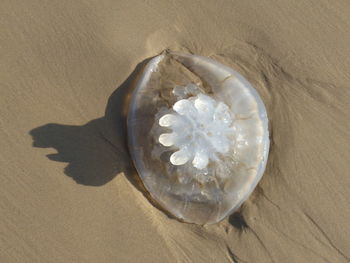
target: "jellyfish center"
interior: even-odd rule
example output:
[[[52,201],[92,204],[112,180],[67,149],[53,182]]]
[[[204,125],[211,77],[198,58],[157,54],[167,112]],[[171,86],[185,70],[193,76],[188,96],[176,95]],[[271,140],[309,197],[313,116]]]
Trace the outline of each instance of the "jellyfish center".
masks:
[[[159,120],[159,126],[167,128],[172,131],[160,134],[158,141],[165,147],[171,147],[176,150],[170,155],[170,163],[173,165],[183,165],[188,164],[200,170],[207,168],[210,163],[219,160],[220,155],[228,153],[233,142],[230,138],[234,131],[232,126],[233,122],[233,115],[227,105],[202,92],[197,92],[196,95],[185,98],[181,98],[174,103],[169,113],[163,115]]]

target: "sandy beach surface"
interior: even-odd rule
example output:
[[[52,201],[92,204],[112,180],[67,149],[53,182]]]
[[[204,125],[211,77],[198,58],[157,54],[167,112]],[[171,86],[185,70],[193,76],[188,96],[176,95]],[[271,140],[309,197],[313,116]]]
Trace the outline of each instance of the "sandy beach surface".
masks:
[[[235,263],[258,262],[322,262],[335,263],[350,262],[350,132],[350,2],[345,0],[256,1],[114,0],[32,0],[28,1],[2,0],[0,8],[0,262],[231,262]],[[128,96],[128,87],[132,84],[144,61],[168,48],[212,57],[235,67],[257,88],[267,106],[271,131],[271,151],[266,172],[255,191],[238,212],[218,224],[204,226],[182,223],[169,217],[150,203],[139,182],[126,148],[125,119],[125,101]]]

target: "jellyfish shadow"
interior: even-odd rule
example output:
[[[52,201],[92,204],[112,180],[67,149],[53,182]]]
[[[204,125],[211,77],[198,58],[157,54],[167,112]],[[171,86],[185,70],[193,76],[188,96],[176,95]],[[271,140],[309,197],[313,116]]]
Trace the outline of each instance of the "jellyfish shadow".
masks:
[[[70,177],[78,184],[93,186],[100,186],[107,183],[120,173],[125,173],[129,181],[140,190],[142,187],[136,174],[129,156],[127,145],[126,118],[129,99],[135,83],[139,74],[149,59],[147,59],[137,65],[135,69],[131,74],[113,93],[109,98],[105,112],[105,116],[92,120],[85,124],[80,126],[51,123],[32,129],[29,133],[32,137],[33,141],[33,147],[44,148],[53,148],[57,150],[57,153],[47,155],[48,159],[54,161],[68,163],[64,170],[65,174]]]

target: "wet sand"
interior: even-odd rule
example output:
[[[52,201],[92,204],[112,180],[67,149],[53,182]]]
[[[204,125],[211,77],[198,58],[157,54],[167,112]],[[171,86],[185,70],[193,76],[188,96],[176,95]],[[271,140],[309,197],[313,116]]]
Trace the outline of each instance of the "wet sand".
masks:
[[[2,180],[0,187],[0,262],[318,262],[350,262],[350,182],[349,155],[350,45],[350,4],[346,1],[132,1],[117,0],[87,1],[5,1],[0,4],[0,139],[0,172]],[[126,148],[125,119],[125,105],[130,87],[146,59],[156,55],[166,48],[188,51],[212,57],[234,67],[253,83],[263,98],[271,121],[271,151],[266,172],[254,193],[236,214],[215,225],[203,226],[182,223],[169,217],[149,202],[134,170]]]

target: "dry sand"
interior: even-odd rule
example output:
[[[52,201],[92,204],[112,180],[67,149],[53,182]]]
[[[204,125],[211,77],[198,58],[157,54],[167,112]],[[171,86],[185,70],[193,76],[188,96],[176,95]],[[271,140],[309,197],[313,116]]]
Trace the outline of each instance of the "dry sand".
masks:
[[[0,262],[318,262],[350,262],[350,160],[349,156],[350,46],[350,4],[348,0],[252,1],[78,0],[25,1],[15,0],[2,0],[0,6],[0,175]],[[255,192],[238,213],[218,224],[205,227],[182,223],[168,217],[149,202],[140,188],[125,147],[124,100],[141,62],[166,48],[211,56],[234,66],[256,86],[266,103],[271,121],[272,146],[267,171]]]

